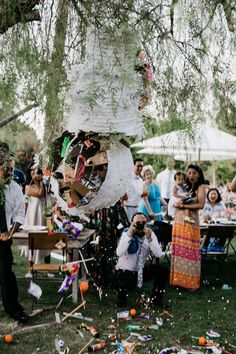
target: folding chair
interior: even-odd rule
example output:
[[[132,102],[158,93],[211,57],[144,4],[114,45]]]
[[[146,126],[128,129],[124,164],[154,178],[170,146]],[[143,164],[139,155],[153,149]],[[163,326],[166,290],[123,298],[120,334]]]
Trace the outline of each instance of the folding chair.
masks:
[[[32,258],[33,261],[34,250],[48,250],[50,251],[55,250],[61,250],[63,257],[63,264],[65,258],[67,247],[67,232],[55,232],[53,236],[49,236],[47,231],[41,232],[29,232],[28,237],[29,251],[30,249]],[[32,260],[30,265],[31,271],[33,275],[33,281],[35,281],[35,278],[38,273],[46,273],[50,272],[55,273],[59,273],[60,269],[61,263],[53,264],[48,264],[42,263],[44,264],[33,263]],[[36,298],[33,298],[32,307],[32,312],[34,306],[36,302]],[[64,301],[64,294],[58,305],[59,307]],[[50,279],[47,278],[47,284],[49,280],[50,281],[57,281],[59,280],[54,278]],[[62,278],[60,281],[64,280]]]
[[[169,256],[171,252],[170,250],[172,238],[172,224],[168,222],[158,221],[156,221],[154,222],[153,231],[157,237],[158,241],[160,244],[162,249],[165,254],[164,259],[167,259],[167,261],[170,265],[170,258]]]
[[[28,236],[29,248],[33,260],[34,250],[62,250],[63,260],[64,260],[66,254],[67,246],[67,232],[55,232],[53,236],[49,236],[47,232],[29,232]],[[31,265],[31,269],[34,279],[34,275],[39,272],[59,272],[60,264],[36,264],[32,262]]]
[[[209,225],[206,236],[203,239],[201,251],[203,268],[205,263],[208,257],[214,257],[218,262],[218,266],[217,271],[215,276],[216,280],[222,274],[223,281],[226,282],[226,280],[223,267],[226,259],[228,255],[229,247],[234,236],[234,228],[230,226],[222,225]],[[203,269],[203,277],[205,277],[205,273]]]

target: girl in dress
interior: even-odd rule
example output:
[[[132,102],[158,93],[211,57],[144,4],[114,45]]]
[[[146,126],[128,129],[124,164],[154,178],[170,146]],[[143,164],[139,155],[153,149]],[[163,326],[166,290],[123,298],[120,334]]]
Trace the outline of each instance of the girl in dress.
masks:
[[[191,200],[190,196],[185,186],[186,176],[183,172],[176,172],[174,176],[175,184],[168,206],[168,215],[169,215],[173,218],[174,218],[176,209],[176,204],[183,201],[186,203],[188,200],[188,204]],[[185,209],[185,221],[191,223],[195,223],[194,219],[191,218],[190,215],[189,209]]]

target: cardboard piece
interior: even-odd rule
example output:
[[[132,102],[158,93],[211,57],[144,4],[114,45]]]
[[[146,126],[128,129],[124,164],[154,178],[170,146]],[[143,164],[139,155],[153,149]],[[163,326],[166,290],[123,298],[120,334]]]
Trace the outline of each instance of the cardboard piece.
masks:
[[[79,204],[81,199],[86,196],[87,193],[91,191],[92,190],[88,188],[79,182],[77,181],[71,182],[67,181],[64,185],[70,188],[70,191],[68,191],[64,192],[66,198],[67,204],[68,202],[70,203],[72,202],[76,204]]]
[[[69,154],[68,157],[76,157],[80,154],[82,146],[81,147],[81,142],[80,142],[74,146],[72,150]]]
[[[72,177],[73,179],[75,172],[76,171],[72,168],[66,163],[64,165],[65,169],[64,170],[65,175],[64,177],[65,181],[67,181],[71,180]]]
[[[70,196],[73,203],[77,205],[78,204],[79,204],[82,197],[77,194],[76,191],[74,191],[71,187],[70,192]]]
[[[77,181],[73,181],[75,182],[71,183],[71,188],[79,194],[80,196],[85,197],[86,195],[86,194],[91,190],[79,182]]]
[[[104,152],[97,153],[97,154],[93,156],[88,159],[84,163],[85,166],[95,166],[105,164],[109,163],[108,162],[107,154],[104,150]]]

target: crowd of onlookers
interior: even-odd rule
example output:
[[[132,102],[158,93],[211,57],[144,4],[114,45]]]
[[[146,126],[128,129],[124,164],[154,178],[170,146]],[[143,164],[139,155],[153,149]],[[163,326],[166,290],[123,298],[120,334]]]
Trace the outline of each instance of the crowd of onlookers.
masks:
[[[164,218],[171,220],[175,218],[176,204],[181,201],[189,199],[187,203],[191,203],[186,186],[186,174],[182,171],[175,171],[175,160],[172,158],[168,158],[165,169],[156,175],[152,166],[148,165],[144,166],[143,158],[138,158],[134,160],[134,168],[132,182],[132,186],[122,198],[121,200],[129,220],[130,221],[135,212],[139,211],[146,215],[148,220],[161,220]],[[46,204],[46,187],[42,180],[46,178],[40,168],[33,168],[33,154],[29,154],[23,149],[19,149],[16,153],[14,161],[13,178],[21,187],[26,197],[26,202],[32,204],[29,212],[31,214],[26,217],[27,224],[45,224],[44,216],[42,211]],[[201,222],[214,222],[218,218],[236,219],[236,193],[231,191],[231,182],[224,184],[220,184],[219,187],[211,186],[209,181],[205,180],[206,201],[204,207],[200,212],[200,218]],[[185,208],[185,218],[187,222],[193,222],[189,216],[189,210]],[[37,210],[37,213],[32,214],[32,210]]]
[[[215,187],[205,180],[203,172],[198,164],[192,163],[188,165],[186,172],[175,170],[175,161],[172,157],[167,160],[166,168],[156,175],[151,165],[144,166],[143,160],[139,158],[134,161],[134,169],[130,186],[121,201],[130,224],[128,228],[124,230],[118,243],[116,252],[118,257],[116,268],[118,283],[118,304],[124,306],[129,292],[137,286],[142,287],[144,281],[153,279],[153,290],[151,296],[153,304],[161,307],[165,306],[163,299],[169,272],[165,266],[156,261],[147,267],[146,262],[151,252],[157,258],[161,256],[162,251],[155,234],[147,223],[153,220],[160,222],[164,219],[172,220],[172,236],[170,278],[170,285],[185,288],[191,292],[197,290],[200,286],[201,264],[200,235],[200,222],[213,223],[223,219],[236,220],[236,177],[225,186]],[[40,168],[38,164],[33,162],[32,156],[28,157],[25,150],[18,150],[15,159],[11,156],[9,146],[1,141],[0,150],[0,218],[1,225],[0,242],[0,284],[2,289],[4,309],[12,318],[24,323],[29,318],[18,301],[18,290],[15,276],[12,270],[11,237],[23,222],[29,226],[36,225],[46,225],[45,208],[50,197],[47,173]],[[21,254],[29,258],[29,271],[26,277],[32,277],[30,271],[32,262],[37,261],[50,262],[50,255],[42,251],[38,251],[33,254],[37,258],[32,260],[27,248],[21,248]]]
[[[134,162],[134,170],[132,184],[132,188],[123,196],[122,200],[127,216],[130,222],[132,216],[135,212],[140,211],[146,215],[148,219],[160,220],[164,218],[174,219],[176,210],[175,206],[180,200],[189,199],[187,203],[191,203],[186,186],[186,174],[182,171],[175,171],[175,161],[172,157],[168,159],[164,170],[155,175],[155,171],[151,165],[144,166],[142,158],[137,158]],[[204,207],[199,214],[201,222],[214,222],[218,218],[236,219],[236,193],[231,191],[231,182],[226,183],[225,185],[221,184],[218,188],[211,185],[209,181],[205,180],[206,201]],[[189,216],[189,210],[185,208],[185,219],[191,223],[191,219]]]
[[[143,160],[139,158],[134,161],[134,169],[132,185],[121,200],[130,223],[130,227],[123,232],[118,244],[117,251],[118,261],[116,265],[119,286],[118,295],[118,304],[123,304],[127,301],[128,292],[134,289],[135,285],[141,287],[144,280],[154,278],[151,301],[158,306],[166,306],[163,302],[166,282],[168,277],[166,268],[158,263],[152,264],[152,268],[146,266],[146,261],[150,252],[160,258],[160,248],[155,234],[148,226],[148,222],[155,220],[157,224],[166,219],[172,222],[170,281],[170,286],[185,288],[191,293],[200,288],[201,272],[201,253],[206,245],[201,250],[200,241],[201,237],[200,228],[200,222],[215,223],[221,221],[236,220],[236,178],[225,186],[218,189],[205,180],[203,172],[198,164],[190,163],[187,168],[186,173],[174,170],[175,161],[172,157],[167,160],[166,169],[156,175],[151,165],[144,166]]]

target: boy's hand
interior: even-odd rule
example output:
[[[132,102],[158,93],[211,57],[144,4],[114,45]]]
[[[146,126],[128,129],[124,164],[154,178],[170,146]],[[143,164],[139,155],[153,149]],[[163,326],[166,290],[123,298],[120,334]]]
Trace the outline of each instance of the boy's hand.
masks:
[[[144,230],[145,235],[149,243],[150,242],[152,241],[152,232],[149,228],[145,227]]]
[[[131,222],[131,224],[129,228],[128,233],[127,235],[131,238],[132,238],[136,230],[136,226],[135,222]]]

